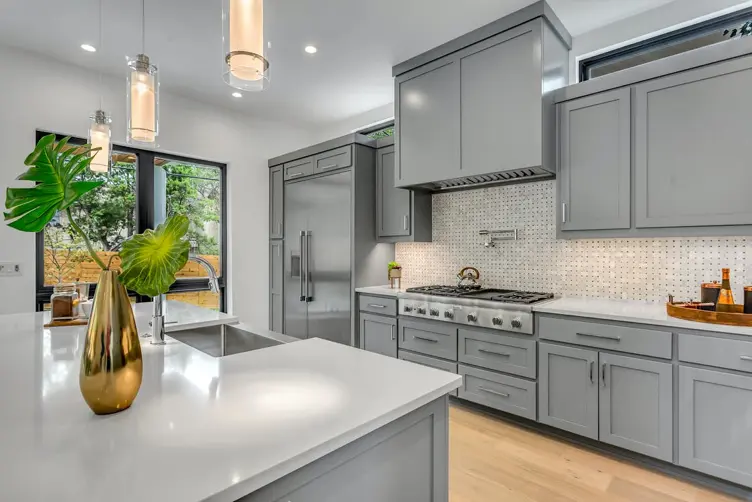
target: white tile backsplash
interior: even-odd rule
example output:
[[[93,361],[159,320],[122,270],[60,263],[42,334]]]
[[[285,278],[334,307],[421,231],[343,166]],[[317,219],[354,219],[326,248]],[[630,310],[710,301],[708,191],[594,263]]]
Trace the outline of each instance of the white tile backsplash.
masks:
[[[413,285],[454,284],[456,273],[464,266],[475,266],[480,270],[483,283],[490,286],[549,292],[562,295],[657,301],[664,301],[670,292],[680,299],[699,298],[699,283],[720,279],[721,267],[730,267],[732,284],[737,303],[743,303],[742,286],[752,284],[752,237],[557,240],[555,225],[555,180],[547,181],[433,195],[433,243],[401,243],[396,245],[396,259],[403,267],[403,283]],[[479,230],[518,229],[519,240],[497,242],[495,248],[485,248]]]

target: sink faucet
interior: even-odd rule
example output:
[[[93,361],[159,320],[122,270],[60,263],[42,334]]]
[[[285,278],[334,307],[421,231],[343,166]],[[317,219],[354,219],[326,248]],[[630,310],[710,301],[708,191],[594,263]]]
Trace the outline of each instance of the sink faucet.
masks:
[[[164,313],[164,309],[165,295],[161,294],[153,298],[153,312],[151,324],[152,328],[152,335],[151,344],[161,345],[165,344]],[[196,241],[191,241],[188,261],[194,261],[203,267],[209,276],[209,288],[212,293],[219,293],[219,285],[216,271],[210,262],[197,254],[198,248]]]

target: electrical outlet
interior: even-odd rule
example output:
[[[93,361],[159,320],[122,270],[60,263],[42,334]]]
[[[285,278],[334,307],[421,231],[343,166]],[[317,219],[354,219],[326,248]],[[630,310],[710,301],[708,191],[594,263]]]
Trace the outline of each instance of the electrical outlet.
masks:
[[[0,262],[0,277],[19,276],[21,275],[21,267],[19,263]]]

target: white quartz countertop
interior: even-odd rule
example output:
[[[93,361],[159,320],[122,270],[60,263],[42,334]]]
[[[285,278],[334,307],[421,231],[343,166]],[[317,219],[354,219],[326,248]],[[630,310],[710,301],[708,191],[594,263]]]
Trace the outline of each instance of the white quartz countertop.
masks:
[[[0,501],[112,502],[149,501],[233,501],[458,388],[462,377],[315,338],[216,359],[168,337],[166,346],[155,346],[142,342],[144,373],[140,392],[131,408],[115,415],[97,417],[88,408],[79,392],[78,371],[86,327],[44,329],[45,314],[0,315],[0,459]],[[187,315],[197,324],[207,321],[187,307],[169,303],[167,317]],[[147,330],[148,307],[136,306],[139,330]]]
[[[165,332],[167,332],[212,326],[223,324],[230,324],[238,322],[238,317],[220,312],[196,306],[182,302],[169,300],[165,302],[164,316],[165,318]],[[142,321],[148,323],[152,314],[153,306],[152,302],[139,303],[134,305],[134,313],[137,319],[139,326]]]
[[[653,325],[732,334],[752,336],[752,328],[721,325],[688,321],[667,316],[665,303],[652,303],[639,301],[565,297],[533,305],[533,312],[583,317],[607,320],[649,324]]]
[[[375,286],[355,288],[357,293],[368,294],[381,296],[398,297],[406,294],[406,290],[409,286],[398,289],[393,289],[386,285],[381,286]]]

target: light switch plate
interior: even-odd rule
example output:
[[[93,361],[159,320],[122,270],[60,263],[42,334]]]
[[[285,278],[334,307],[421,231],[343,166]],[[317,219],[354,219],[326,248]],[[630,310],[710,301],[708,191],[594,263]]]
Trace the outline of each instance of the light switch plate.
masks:
[[[21,276],[21,265],[18,263],[0,262],[0,277]]]

